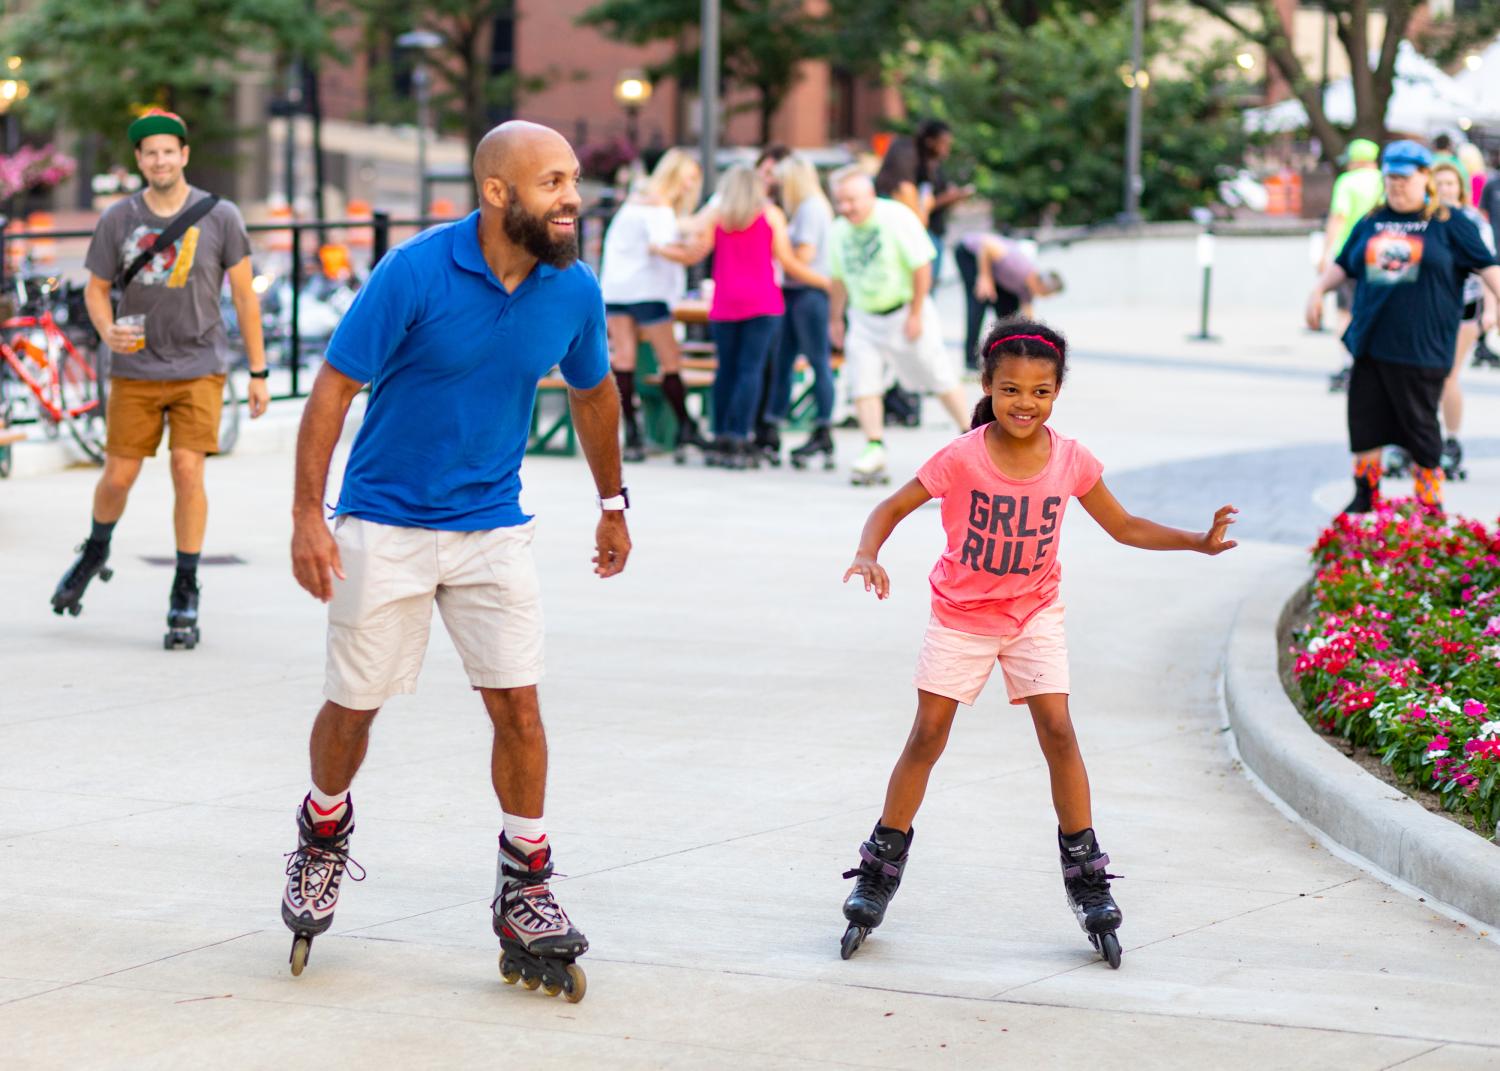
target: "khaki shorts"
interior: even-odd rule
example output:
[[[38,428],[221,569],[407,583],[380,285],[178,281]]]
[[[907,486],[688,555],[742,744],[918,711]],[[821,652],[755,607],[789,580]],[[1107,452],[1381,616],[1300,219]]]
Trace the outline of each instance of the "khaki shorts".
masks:
[[[335,579],[329,610],[325,696],[334,703],[359,711],[377,708],[393,695],[414,692],[427,645],[434,601],[472,683],[475,688],[514,688],[537,684],[543,673],[543,629],[538,580],[531,548],[535,522],[485,531],[459,532],[388,526],[345,515],[336,522],[335,535],[346,579]]]
[[[975,635],[944,627],[935,617],[931,618],[919,658],[914,682],[918,688],[971,706],[983,689],[997,661],[1001,667],[1011,704],[1021,704],[1028,696],[1070,692],[1066,638],[1064,628],[1064,607],[1058,602],[1035,614],[1017,635],[1003,638]]]
[[[106,452],[117,457],[138,459],[155,456],[163,435],[164,425],[170,425],[169,449],[183,449],[205,454],[217,454],[225,375],[220,374],[185,380],[150,380],[111,377],[106,409]]]
[[[894,379],[911,392],[941,394],[960,384],[958,371],[944,344],[941,325],[933,302],[930,298],[924,302],[921,316],[922,330],[917,340],[911,341],[904,335],[909,306],[881,315],[850,308],[848,329],[844,348],[846,363],[843,375],[850,379],[850,396],[856,399],[883,395]]]

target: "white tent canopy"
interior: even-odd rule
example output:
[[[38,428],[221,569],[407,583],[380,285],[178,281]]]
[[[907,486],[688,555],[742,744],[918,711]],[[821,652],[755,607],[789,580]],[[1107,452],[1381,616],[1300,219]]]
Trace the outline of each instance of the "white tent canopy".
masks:
[[[1500,53],[1495,56],[1493,77],[1497,80],[1497,92],[1481,94],[1445,73],[1403,39],[1398,48],[1392,92],[1385,117],[1389,130],[1425,135],[1459,127],[1462,119],[1476,124],[1500,123]],[[1304,105],[1294,98],[1266,107],[1249,110],[1245,114],[1246,129],[1260,133],[1286,133],[1307,127],[1308,121]],[[1324,95],[1325,114],[1335,125],[1351,126],[1356,118],[1352,79],[1345,77],[1329,84]],[[1378,57],[1371,55],[1372,66]]]
[[[1481,109],[1492,114],[1500,109],[1500,36],[1486,48],[1476,53],[1478,60],[1478,66],[1462,68],[1454,77],[1454,81],[1465,91],[1474,97]]]

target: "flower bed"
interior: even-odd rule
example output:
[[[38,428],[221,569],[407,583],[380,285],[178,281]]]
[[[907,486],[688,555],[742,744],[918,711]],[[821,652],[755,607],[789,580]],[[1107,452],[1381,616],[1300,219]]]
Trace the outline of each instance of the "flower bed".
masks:
[[[1463,518],[1435,516],[1410,500],[1384,502],[1375,513],[1338,516],[1312,551],[1316,568],[1306,623],[1293,633],[1293,674],[1306,717],[1319,729],[1371,749],[1404,783],[1437,792],[1445,809],[1467,816],[1488,837],[1500,821],[1500,567],[1500,528]]]

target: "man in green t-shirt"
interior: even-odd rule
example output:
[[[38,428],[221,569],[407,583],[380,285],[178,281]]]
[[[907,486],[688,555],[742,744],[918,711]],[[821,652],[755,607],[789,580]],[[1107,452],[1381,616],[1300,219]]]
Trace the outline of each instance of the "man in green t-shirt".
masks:
[[[855,165],[835,173],[830,183],[839,215],[830,232],[830,334],[833,345],[843,347],[856,416],[868,444],[851,471],[856,483],[881,482],[885,479],[884,394],[893,377],[910,391],[936,394],[961,430],[968,430],[969,416],[955,361],[948,355],[930,293],[935,249],[920,219],[901,203],[877,197],[871,175]],[[848,314],[847,339],[844,324],[846,307]]]

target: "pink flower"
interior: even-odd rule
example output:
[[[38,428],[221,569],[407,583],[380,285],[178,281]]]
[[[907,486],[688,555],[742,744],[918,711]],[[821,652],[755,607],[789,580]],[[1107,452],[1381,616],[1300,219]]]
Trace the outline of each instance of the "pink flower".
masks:
[[[1440,735],[1433,738],[1428,747],[1428,752],[1446,752],[1450,744],[1449,738],[1445,736]]]
[[[1463,712],[1467,717],[1478,718],[1485,716],[1488,712],[1488,707],[1483,703],[1471,698],[1466,700],[1463,705]]]

